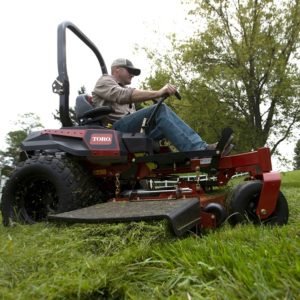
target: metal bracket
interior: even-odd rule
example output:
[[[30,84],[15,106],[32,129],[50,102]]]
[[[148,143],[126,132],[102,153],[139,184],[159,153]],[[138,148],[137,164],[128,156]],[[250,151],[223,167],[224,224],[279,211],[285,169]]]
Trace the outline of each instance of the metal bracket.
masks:
[[[53,93],[60,94],[58,95],[63,95],[64,93],[64,87],[63,83],[58,80],[58,76],[53,83],[52,85],[52,89]]]
[[[268,173],[263,173],[263,185],[259,200],[258,205],[256,209],[256,213],[261,219],[265,219],[267,218],[275,211],[276,207],[280,189],[281,179],[280,173],[276,172],[272,172]]]

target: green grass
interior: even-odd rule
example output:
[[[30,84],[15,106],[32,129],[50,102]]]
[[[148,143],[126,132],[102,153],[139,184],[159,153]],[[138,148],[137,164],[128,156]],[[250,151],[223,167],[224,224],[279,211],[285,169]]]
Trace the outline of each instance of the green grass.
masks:
[[[57,226],[50,224],[39,224],[32,226],[17,225],[10,228],[0,227],[0,299],[155,299],[300,299],[300,170],[283,174],[282,190],[289,202],[290,212],[289,225],[273,228],[248,225],[233,228],[227,225],[217,230],[209,232],[200,238],[192,235],[184,238],[176,238],[170,234],[164,222],[119,224],[113,225],[87,225]]]

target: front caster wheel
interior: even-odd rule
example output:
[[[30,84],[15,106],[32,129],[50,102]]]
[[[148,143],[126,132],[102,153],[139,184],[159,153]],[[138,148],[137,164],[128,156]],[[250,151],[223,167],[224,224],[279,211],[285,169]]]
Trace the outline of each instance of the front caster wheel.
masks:
[[[205,206],[203,210],[208,213],[210,213],[214,215],[216,220],[216,227],[220,227],[225,221],[227,217],[227,213],[224,207],[218,203],[209,203],[209,204]]]
[[[285,197],[280,190],[275,210],[267,219],[260,220],[256,213],[256,210],[263,184],[262,181],[254,180],[256,181],[248,181],[238,185],[234,188],[227,199],[227,204],[229,216],[229,220],[230,224],[235,225],[241,223],[250,222],[256,224],[283,225],[287,224],[288,220],[289,212],[287,201]]]

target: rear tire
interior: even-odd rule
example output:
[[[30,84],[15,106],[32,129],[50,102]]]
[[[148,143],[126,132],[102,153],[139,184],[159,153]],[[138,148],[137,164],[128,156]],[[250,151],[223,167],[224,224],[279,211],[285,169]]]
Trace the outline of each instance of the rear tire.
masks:
[[[280,190],[275,210],[267,219],[260,220],[256,213],[256,210],[263,184],[262,181],[254,180],[256,181],[248,181],[238,185],[232,190],[232,192],[227,199],[227,205],[229,216],[229,224],[235,225],[241,223],[250,222],[256,224],[281,225],[287,224],[288,220],[289,212],[287,201],[285,197]]]
[[[1,205],[1,210],[3,218],[3,224],[8,225],[13,221],[23,223],[32,224],[36,222],[45,221],[49,213],[58,213],[72,210],[96,203],[101,201],[101,193],[93,177],[89,174],[77,163],[68,158],[59,158],[52,156],[35,156],[19,164],[11,175],[3,190]]]

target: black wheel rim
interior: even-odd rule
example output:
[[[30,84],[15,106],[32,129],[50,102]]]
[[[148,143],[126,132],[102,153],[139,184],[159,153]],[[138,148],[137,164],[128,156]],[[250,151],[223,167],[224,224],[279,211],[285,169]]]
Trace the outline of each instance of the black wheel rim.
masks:
[[[260,222],[260,220],[256,213],[257,206],[259,201],[260,193],[254,193],[249,200],[248,204],[245,210],[245,216],[246,220],[247,220],[255,224],[261,223]]]
[[[31,178],[19,184],[17,189],[16,194],[17,205],[20,209],[22,217],[26,219],[28,218],[35,222],[46,220],[49,213],[57,211],[58,199],[57,192],[54,185],[48,179],[36,178]]]

